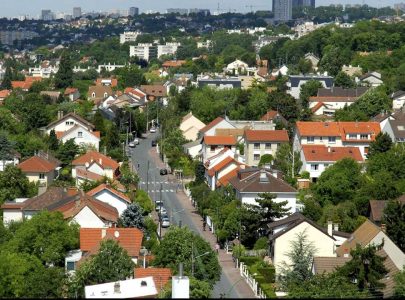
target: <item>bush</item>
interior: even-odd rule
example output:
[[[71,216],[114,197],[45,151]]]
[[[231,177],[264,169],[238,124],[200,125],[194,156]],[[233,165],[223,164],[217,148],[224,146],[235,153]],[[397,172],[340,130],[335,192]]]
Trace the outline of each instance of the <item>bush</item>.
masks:
[[[239,260],[248,266],[251,266],[255,264],[255,263],[260,261],[261,259],[258,257],[253,257],[241,256]]]
[[[275,293],[273,284],[269,283],[262,283],[264,284],[260,284],[260,288],[262,289],[265,294],[267,298],[276,298],[276,294]]]
[[[268,266],[270,267],[260,268],[257,269],[260,274],[264,278],[266,283],[274,283],[275,281],[275,270],[274,266]]]
[[[243,257],[245,254],[245,248],[244,246],[240,244],[241,245],[237,245],[233,246],[232,253],[233,256],[237,258]]]
[[[255,250],[266,249],[268,248],[268,238],[266,237],[262,237],[258,239],[255,244],[253,249]]]

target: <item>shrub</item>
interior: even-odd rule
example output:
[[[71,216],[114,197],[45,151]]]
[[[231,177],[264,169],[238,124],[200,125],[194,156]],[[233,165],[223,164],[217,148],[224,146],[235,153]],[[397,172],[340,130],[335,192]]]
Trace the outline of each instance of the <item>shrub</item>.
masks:
[[[268,238],[266,237],[262,237],[258,239],[255,244],[253,249],[255,250],[266,249],[268,248]]]
[[[240,258],[240,262],[242,262],[248,266],[252,266],[253,265],[257,262],[261,260],[259,257],[251,257],[243,256],[241,257]]]
[[[262,268],[262,267],[257,269],[261,276],[262,275],[264,278],[266,283],[274,283],[275,281],[275,270],[274,266],[267,266],[269,267]]]

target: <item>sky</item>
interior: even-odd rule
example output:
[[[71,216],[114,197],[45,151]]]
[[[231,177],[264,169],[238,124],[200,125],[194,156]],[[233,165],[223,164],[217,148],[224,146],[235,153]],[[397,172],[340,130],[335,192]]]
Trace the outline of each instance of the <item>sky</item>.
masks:
[[[79,5],[82,9],[82,12],[97,11],[109,11],[115,9],[125,10],[132,6],[139,7],[140,12],[151,10],[165,12],[165,8],[207,8],[212,11],[216,11],[219,3],[221,10],[232,11],[236,9],[239,12],[247,12],[251,10],[251,4],[253,10],[270,10],[272,0],[151,0],[147,1],[143,0],[19,0],[15,1],[9,0],[0,0],[0,17],[17,17],[21,15],[28,15],[33,18],[40,15],[41,9],[50,9],[55,12],[64,12],[72,14],[72,8]],[[403,0],[316,0],[316,5],[343,4],[359,4],[366,3],[371,6],[377,7],[381,7],[401,2]]]

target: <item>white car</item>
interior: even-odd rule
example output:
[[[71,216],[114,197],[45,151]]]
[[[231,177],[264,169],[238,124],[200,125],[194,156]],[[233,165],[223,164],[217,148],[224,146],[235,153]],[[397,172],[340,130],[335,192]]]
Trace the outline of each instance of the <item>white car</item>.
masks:
[[[156,132],[156,128],[155,127],[151,127],[150,130],[151,133],[155,133]]]
[[[133,142],[135,145],[139,145],[139,139],[137,138],[136,137],[133,141]]]
[[[131,148],[135,148],[135,146],[136,146],[134,142],[131,142],[127,145]]]
[[[170,226],[170,221],[168,217],[163,217],[162,220],[161,226],[164,228],[166,228]]]

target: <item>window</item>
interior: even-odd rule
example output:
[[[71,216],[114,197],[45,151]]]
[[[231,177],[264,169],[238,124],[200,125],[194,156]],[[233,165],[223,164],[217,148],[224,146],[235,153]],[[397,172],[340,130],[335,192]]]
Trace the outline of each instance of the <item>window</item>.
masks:
[[[93,92],[92,95],[93,98],[97,97],[96,96],[95,92]]]
[[[323,137],[321,137],[323,136],[319,137],[320,141],[323,141]]]
[[[108,95],[105,91],[104,96],[105,99],[106,97],[107,99]]]
[[[348,137],[350,139],[357,139],[357,134],[349,134]]]
[[[211,146],[210,149],[211,152],[215,152],[216,148],[216,146]]]
[[[68,261],[66,265],[67,272],[68,271],[74,271],[75,269],[75,262],[73,261]]]
[[[265,149],[268,149],[266,150],[271,149],[271,143],[266,143],[265,145]]]
[[[319,166],[318,164],[311,164],[311,170],[313,171],[317,171]]]
[[[83,136],[83,132],[79,131],[78,134],[78,138],[82,138]]]
[[[259,161],[260,159],[260,154],[254,154],[254,159],[255,161]]]
[[[336,137],[332,136],[328,137],[328,143],[336,143]]]
[[[257,149],[255,150],[260,149],[260,143],[254,143],[254,149]]]
[[[39,179],[45,179],[45,174],[44,173],[40,173],[39,175]]]
[[[307,143],[314,143],[314,137],[312,136],[308,136],[307,139]]]
[[[360,137],[360,139],[365,140],[363,139],[368,139],[368,134],[361,134]]]

